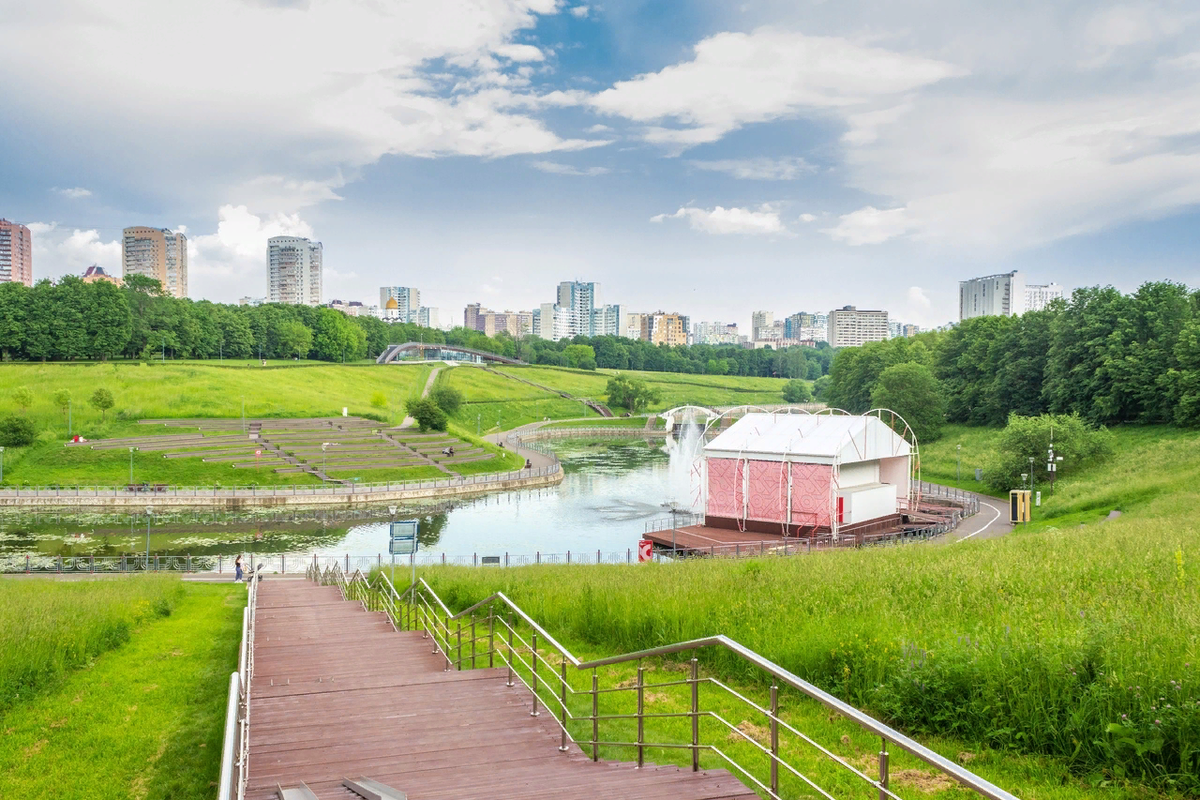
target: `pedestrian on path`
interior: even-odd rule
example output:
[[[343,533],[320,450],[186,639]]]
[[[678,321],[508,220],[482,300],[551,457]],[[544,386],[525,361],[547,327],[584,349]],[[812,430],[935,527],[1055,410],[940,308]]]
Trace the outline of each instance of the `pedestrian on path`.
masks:
[[[238,554],[235,560],[234,567],[235,565],[235,582],[239,582],[243,580],[242,554]]]

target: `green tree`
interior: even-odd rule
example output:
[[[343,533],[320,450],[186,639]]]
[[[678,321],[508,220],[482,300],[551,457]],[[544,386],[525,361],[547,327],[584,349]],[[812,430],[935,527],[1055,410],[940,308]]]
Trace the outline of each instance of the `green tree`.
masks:
[[[10,415],[0,420],[0,446],[9,447],[21,447],[33,444],[36,436],[36,432],[33,423],[27,418],[14,415]]]
[[[1062,456],[1063,462],[1057,462],[1057,478],[1061,479],[1085,469],[1101,461],[1112,453],[1111,434],[1104,428],[1093,428],[1079,414],[1063,415],[1042,415],[1035,417],[1021,417],[1014,414],[1010,417],[995,446],[991,460],[985,467],[985,481],[999,492],[1021,487],[1021,473],[1028,474],[1032,465],[1035,487],[1049,478],[1046,458],[1052,442],[1056,456]]]
[[[463,395],[459,390],[444,383],[438,383],[431,391],[429,397],[438,407],[448,415],[453,416],[460,408],[464,400]]]
[[[87,356],[106,360],[124,350],[132,334],[133,321],[126,294],[117,286],[107,281],[100,281],[86,286],[87,311],[86,316]]]
[[[446,414],[432,399],[422,398],[408,401],[406,405],[407,414],[415,419],[422,431],[433,430],[445,431],[447,427],[448,419]]]
[[[29,406],[33,404],[34,396],[32,390],[25,386],[15,387],[11,394],[14,404],[20,408],[23,414],[27,413]]]
[[[783,393],[783,397],[786,403],[808,403],[813,401],[813,394],[809,384],[805,381],[797,379],[789,380],[784,386]]]
[[[312,348],[313,337],[312,332],[309,328],[299,321],[292,320],[282,323],[279,327],[279,343],[282,353],[285,357],[294,355],[298,358],[305,358]]]
[[[111,391],[101,387],[96,389],[88,401],[93,407],[102,412],[102,423],[105,419],[105,415],[107,410],[113,407],[114,403],[114,398]]]
[[[896,412],[906,420],[920,441],[933,441],[939,437],[945,418],[946,403],[941,385],[927,366],[912,362],[891,365],[881,373],[871,395],[872,405],[877,408],[886,408]]]
[[[644,409],[650,404],[659,401],[660,397],[659,393],[647,385],[644,381],[627,378],[621,374],[609,379],[606,389],[607,404],[625,408],[635,413]]]
[[[568,364],[573,368],[595,370],[597,366],[595,350],[592,346],[581,344],[569,344],[563,350],[563,354],[566,359]]]
[[[64,417],[67,417],[68,411],[72,398],[70,391],[66,389],[60,389],[54,393],[53,398],[54,403],[59,407]]]
[[[815,400],[825,401],[832,380],[829,375],[823,375],[814,381],[813,386],[813,392]]]
[[[20,282],[2,282],[0,286],[0,357],[13,358],[24,351],[26,331],[26,312],[29,301],[30,289]]]

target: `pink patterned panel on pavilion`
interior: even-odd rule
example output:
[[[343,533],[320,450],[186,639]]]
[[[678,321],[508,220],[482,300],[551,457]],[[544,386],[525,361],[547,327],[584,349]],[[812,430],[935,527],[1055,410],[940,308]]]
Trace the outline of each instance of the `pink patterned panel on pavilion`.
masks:
[[[708,488],[707,495],[706,514],[717,517],[734,518],[742,518],[742,470],[737,459],[717,458],[709,458],[706,463]]]
[[[830,513],[832,474],[832,469],[829,465],[796,463],[791,463],[792,487],[791,520],[792,524],[828,526],[831,524]]]
[[[748,464],[748,498],[747,515],[748,519],[781,523],[785,521],[788,494],[787,479],[783,461],[751,460]]]

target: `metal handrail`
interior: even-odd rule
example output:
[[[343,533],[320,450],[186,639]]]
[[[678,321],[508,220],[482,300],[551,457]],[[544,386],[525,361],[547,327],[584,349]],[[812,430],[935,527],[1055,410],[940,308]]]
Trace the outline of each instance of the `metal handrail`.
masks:
[[[339,585],[345,598],[362,601],[366,609],[384,611],[397,629],[421,630],[446,661],[446,670],[475,666],[480,638],[489,641],[485,656],[490,667],[496,656],[508,669],[508,686],[519,680],[533,695],[531,714],[540,714],[538,703],[552,700],[556,705],[555,721],[562,730],[562,751],[572,742],[590,748],[594,760],[601,746],[637,748],[639,765],[645,748],[691,749],[693,769],[699,769],[699,753],[704,750],[719,757],[770,797],[779,798],[778,770],[780,766],[829,800],[833,797],[779,755],[778,734],[781,727],[878,790],[880,800],[902,800],[888,788],[888,745],[894,745],[990,800],[1017,800],[1013,795],[803,679],[725,635],[716,635],[583,662],[501,591],[454,613],[422,577],[400,593],[382,570],[368,577],[357,570],[348,579],[339,564],[324,568],[310,567],[310,577],[323,583]],[[772,677],[770,709],[751,700],[713,677],[700,678],[697,659],[691,658],[688,679],[659,683],[645,683],[640,665],[637,685],[599,689],[596,669],[707,648],[722,647]],[[780,718],[776,694],[780,684],[829,707],[882,739],[878,780],[871,777]],[[770,749],[753,739],[716,713],[699,709],[699,684],[708,683],[765,715],[771,726],[772,743]],[[770,760],[770,780],[766,783],[715,745],[699,741],[699,719],[713,718],[749,741]],[[691,686],[692,707],[688,713],[646,713],[641,700],[646,687]],[[644,720],[670,717],[692,719],[692,743],[644,742],[641,732]],[[599,714],[598,695],[622,691],[638,692],[638,714]],[[599,736],[600,721],[637,719],[639,732],[637,742],[605,741]],[[576,690],[567,679],[566,666],[592,671],[592,689]],[[591,714],[573,714],[569,708],[568,695],[591,696]],[[591,738],[579,741],[569,733],[568,723],[591,722]],[[476,612],[487,607],[487,635],[478,636]],[[515,617],[531,629],[530,641],[517,633],[512,621]],[[558,665],[539,652],[542,646],[557,651]],[[471,618],[469,639],[464,639],[462,620]],[[557,683],[545,683],[544,669],[549,668]],[[527,661],[517,649],[517,643],[531,655]],[[509,618],[496,612],[496,606],[506,609]],[[500,647],[494,640],[501,633]],[[463,656],[466,643],[471,651]]]
[[[218,789],[218,800],[244,800],[249,777],[249,750],[250,694],[254,669],[254,636],[256,620],[258,578],[254,569],[247,573],[248,585],[247,605],[243,612],[242,636],[239,648],[238,670],[231,674]]]

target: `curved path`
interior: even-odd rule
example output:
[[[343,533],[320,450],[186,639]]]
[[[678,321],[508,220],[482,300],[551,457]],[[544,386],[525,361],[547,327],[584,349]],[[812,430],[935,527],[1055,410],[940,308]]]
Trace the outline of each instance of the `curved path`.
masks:
[[[980,505],[979,513],[966,519],[953,531],[939,541],[954,543],[974,539],[984,539],[997,538],[1013,531],[1013,526],[1009,521],[1007,503],[1003,500],[977,493],[972,493],[978,498]]]
[[[443,367],[439,366],[432,369],[427,379],[420,398],[424,399],[428,397],[433,387],[438,374]],[[412,427],[415,423],[415,419],[410,416],[406,416],[398,427],[403,428],[407,428]]]

